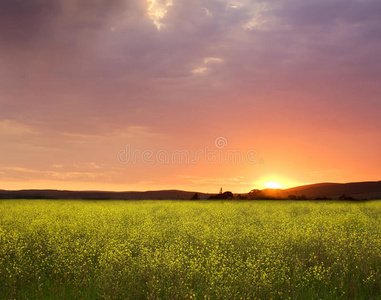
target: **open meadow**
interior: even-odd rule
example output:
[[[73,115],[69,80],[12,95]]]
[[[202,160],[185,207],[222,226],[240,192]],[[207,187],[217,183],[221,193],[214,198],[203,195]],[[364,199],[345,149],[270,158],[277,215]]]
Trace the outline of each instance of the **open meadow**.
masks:
[[[381,299],[381,201],[361,202],[227,201],[88,201],[65,200],[0,200],[0,299],[356,299]]]

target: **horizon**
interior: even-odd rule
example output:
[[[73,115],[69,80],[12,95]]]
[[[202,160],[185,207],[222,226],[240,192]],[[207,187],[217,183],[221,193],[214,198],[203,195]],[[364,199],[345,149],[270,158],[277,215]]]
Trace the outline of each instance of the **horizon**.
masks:
[[[84,1],[23,1],[3,0],[0,4],[0,88],[0,189],[9,190],[34,189],[126,191],[140,191],[173,189],[217,193],[220,187],[235,193],[244,193],[269,186],[286,188],[326,182],[342,183],[380,180],[381,127],[380,110],[381,49],[380,20],[381,4],[376,0],[344,2],[290,0],[284,1],[228,1],[124,0],[88,2]]]
[[[57,191],[80,192],[104,192],[108,193],[109,192],[131,193],[156,192],[175,191],[195,193],[210,194],[218,194],[218,192],[203,191],[197,190],[189,190],[173,189],[169,188],[163,189],[139,190],[89,190],[85,189],[81,190],[56,189],[52,188],[44,189],[27,189],[11,190],[1,189],[0,190],[13,192],[22,191]],[[350,182],[342,182],[344,183],[336,182],[322,182],[289,187],[285,188],[280,187],[278,188],[272,188],[266,187],[258,190],[274,190],[274,191],[278,190],[282,191],[291,189],[322,185],[331,184],[335,185],[337,184],[341,185],[357,183],[376,183],[381,182],[381,180],[374,181],[370,181]],[[251,191],[243,192],[239,192],[224,190],[221,186],[222,192],[231,192],[234,194],[246,194]]]

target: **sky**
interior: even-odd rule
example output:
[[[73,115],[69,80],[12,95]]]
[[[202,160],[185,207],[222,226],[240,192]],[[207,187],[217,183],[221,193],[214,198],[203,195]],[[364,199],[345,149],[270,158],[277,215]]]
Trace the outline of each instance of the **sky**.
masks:
[[[377,0],[296,0],[242,1],[214,0],[1,0],[0,5],[0,189],[133,190],[181,189],[190,191],[217,192],[221,189],[240,193],[265,187],[266,182],[278,182],[283,188],[321,182],[381,181],[381,100],[381,2]]]

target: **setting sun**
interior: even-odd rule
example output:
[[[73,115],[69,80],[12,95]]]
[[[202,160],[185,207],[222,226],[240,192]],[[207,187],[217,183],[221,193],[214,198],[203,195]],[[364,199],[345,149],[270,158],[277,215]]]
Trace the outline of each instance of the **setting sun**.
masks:
[[[268,188],[273,189],[278,189],[282,187],[282,185],[276,182],[268,182],[264,185]]]

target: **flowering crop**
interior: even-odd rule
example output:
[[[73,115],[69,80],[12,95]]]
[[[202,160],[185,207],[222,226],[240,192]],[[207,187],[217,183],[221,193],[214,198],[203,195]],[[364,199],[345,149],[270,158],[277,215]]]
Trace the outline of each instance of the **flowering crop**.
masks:
[[[381,299],[381,202],[350,203],[344,202],[238,201],[109,201],[33,200],[1,200],[0,205],[0,299]]]

